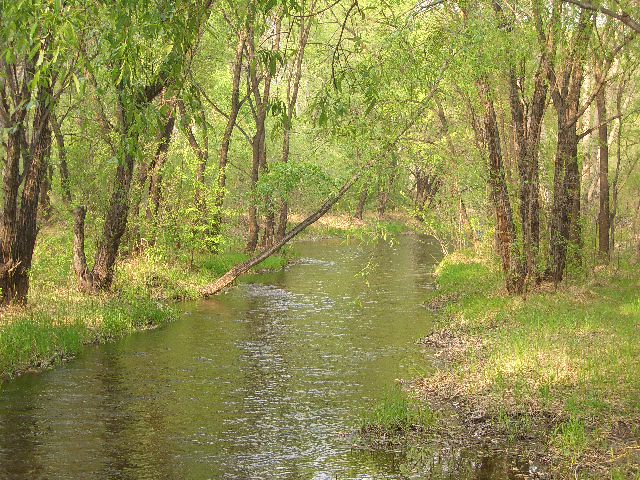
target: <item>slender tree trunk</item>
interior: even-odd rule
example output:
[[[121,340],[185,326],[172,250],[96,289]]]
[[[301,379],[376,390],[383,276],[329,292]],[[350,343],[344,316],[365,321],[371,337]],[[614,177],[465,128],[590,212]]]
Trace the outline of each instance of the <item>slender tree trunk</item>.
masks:
[[[258,121],[257,130],[252,142],[252,166],[250,179],[251,191],[254,197],[250,199],[250,204],[248,214],[248,237],[246,247],[246,252],[254,252],[257,246],[259,237],[259,228],[256,193],[256,187],[259,177],[260,167],[261,145],[262,130],[264,126],[263,124],[261,128]]]
[[[378,202],[377,213],[379,218],[382,219],[386,213],[389,197],[389,193],[384,187],[379,193],[378,198]]]
[[[582,11],[578,25],[574,33],[572,50],[568,52],[561,69],[557,74],[553,66],[547,61],[547,72],[553,104],[557,114],[557,143],[554,170],[553,199],[550,217],[550,256],[545,276],[557,284],[564,278],[565,270],[569,261],[577,263],[581,261],[581,240],[580,221],[581,199],[581,177],[578,162],[578,143],[577,126],[579,118],[585,112],[580,110],[580,99],[584,76],[584,57],[591,31],[591,19],[589,14]],[[571,246],[572,255],[568,258],[568,251]]]
[[[63,200],[67,207],[71,206],[72,199],[69,170],[68,168],[66,147],[64,137],[61,128],[61,124],[58,120],[53,111],[52,110],[50,117],[51,128],[54,134],[57,146],[60,179],[63,196],[62,196]]]
[[[606,98],[606,92],[604,86],[597,93],[596,101],[598,130],[599,152],[599,213],[598,217],[599,247],[599,253],[602,261],[608,261],[609,257],[610,243],[610,218],[609,169],[609,155],[607,115]],[[596,69],[596,83],[603,81],[601,72]]]
[[[194,203],[203,217],[206,215],[206,203],[203,197],[203,189],[205,181],[205,175],[208,158],[208,135],[206,118],[203,110],[199,113],[203,130],[203,137],[202,144],[197,140],[192,127],[187,120],[188,119],[186,109],[183,100],[177,99],[177,104],[181,119],[183,129],[187,137],[189,143],[197,158],[198,162],[196,168]]]
[[[253,138],[251,182],[251,191],[253,195],[248,215],[249,227],[249,232],[246,250],[251,253],[256,249],[259,238],[259,226],[256,193],[256,188],[260,173],[266,173],[268,169],[266,146],[266,120],[272,80],[272,72],[268,68],[264,73],[264,80],[263,91],[260,93],[260,79],[258,78],[255,36],[251,27],[248,36],[249,67],[250,86],[256,105],[255,119],[256,123],[256,132]],[[275,219],[270,198],[265,201],[267,208],[267,219],[262,244],[266,246],[273,242]],[[280,46],[281,18],[276,18],[275,35],[273,42],[272,51],[277,52]]]
[[[506,181],[502,157],[499,130],[495,110],[486,84],[480,83],[479,87],[485,111],[485,129],[489,158],[489,179],[492,202],[494,206],[496,218],[496,240],[498,251],[502,264],[502,268],[506,278],[506,287],[508,292],[512,294],[522,293],[525,285],[523,267],[517,246],[516,231]]]
[[[226,173],[229,152],[233,131],[236,125],[237,119],[240,109],[240,99],[239,97],[244,50],[246,43],[247,36],[244,30],[239,33],[235,59],[233,67],[233,75],[231,97],[231,110],[225,128],[222,139],[219,158],[219,167],[217,183],[217,191],[215,195],[214,212],[214,218],[213,223],[219,234],[222,225],[222,212],[226,191],[226,182],[227,178]]]
[[[363,220],[364,212],[369,192],[369,188],[367,184],[365,184],[362,189],[360,194],[358,203],[354,217],[359,220]]]
[[[554,172],[553,201],[551,214],[550,255],[550,278],[556,283],[560,282],[563,278],[567,262],[568,249],[571,244],[576,249],[581,248],[580,231],[580,174],[578,166],[578,147],[577,122],[573,121],[573,114],[577,109],[564,107],[558,108],[558,136]]]
[[[287,163],[289,159],[290,147],[290,142],[292,123],[298,98],[300,82],[302,77],[302,66],[311,26],[311,22],[303,15],[300,19],[300,34],[295,63],[295,69],[291,78],[289,79],[287,95],[288,100],[287,107],[287,118],[284,126],[282,162]],[[289,207],[286,199],[283,199],[280,203],[278,224],[276,234],[276,240],[282,240],[286,233]],[[309,9],[313,12],[317,1],[313,0]]]
[[[147,205],[147,218],[150,219],[156,217],[160,208],[162,197],[162,174],[167,158],[170,144],[175,124],[175,115],[173,111],[168,118],[161,135],[160,141],[153,160],[149,167],[150,174],[149,185],[149,199]]]
[[[538,259],[540,235],[540,228],[539,211],[540,205],[539,182],[539,164],[538,159],[541,130],[546,104],[547,95],[546,74],[546,58],[547,52],[543,52],[535,75],[533,95],[529,103],[524,99],[519,84],[515,69],[511,69],[509,75],[509,89],[510,105],[515,141],[515,150],[519,175],[519,187],[520,203],[519,210],[522,233],[522,245],[525,258],[524,266],[526,279],[532,276],[537,284],[539,279],[538,274]]]

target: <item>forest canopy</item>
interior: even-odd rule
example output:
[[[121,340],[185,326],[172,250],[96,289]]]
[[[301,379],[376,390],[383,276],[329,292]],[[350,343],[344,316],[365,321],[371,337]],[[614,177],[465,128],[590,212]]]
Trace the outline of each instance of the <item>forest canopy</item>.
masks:
[[[0,286],[3,304],[27,302],[34,248],[41,237],[64,229],[74,241],[68,245],[76,284],[87,294],[111,290],[119,260],[148,250],[193,261],[194,255],[214,255],[240,240],[248,253],[263,252],[229,277],[230,281],[272,253],[331,209],[362,219],[367,213],[382,218],[388,211],[403,212],[449,249],[467,246],[491,255],[500,263],[508,293],[521,294],[544,282],[558,283],[613,258],[629,258],[640,249],[636,126],[639,11],[633,2],[583,1],[443,1],[321,0],[167,1],[2,0],[0,14],[0,155],[3,165]],[[202,290],[213,294],[222,284]]]

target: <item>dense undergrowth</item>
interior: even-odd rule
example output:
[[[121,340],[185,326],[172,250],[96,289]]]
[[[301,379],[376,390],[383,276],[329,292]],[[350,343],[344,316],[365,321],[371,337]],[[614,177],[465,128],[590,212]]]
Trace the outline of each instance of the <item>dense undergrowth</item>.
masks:
[[[603,267],[577,282],[564,284],[558,290],[544,285],[524,298],[506,296],[502,291],[501,277],[492,266],[457,254],[446,258],[438,270],[438,290],[430,306],[439,312],[438,330],[425,339],[425,344],[438,351],[438,358],[443,359],[429,376],[414,382],[414,390],[435,404],[445,404],[453,398],[463,406],[467,414],[486,418],[495,430],[514,440],[537,437],[544,451],[556,459],[551,464],[576,478],[640,478],[640,273],[635,265]]]

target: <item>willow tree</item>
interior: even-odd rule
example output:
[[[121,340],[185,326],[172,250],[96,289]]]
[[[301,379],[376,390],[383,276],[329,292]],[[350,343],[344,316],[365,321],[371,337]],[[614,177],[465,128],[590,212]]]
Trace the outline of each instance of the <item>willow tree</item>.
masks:
[[[85,51],[85,63],[95,96],[97,111],[105,137],[117,162],[104,224],[93,265],[89,269],[84,250],[84,226],[86,210],[83,206],[77,208],[75,214],[74,266],[81,288],[88,291],[97,291],[111,288],[121,240],[127,226],[130,203],[130,195],[135,165],[142,155],[141,142],[151,125],[157,125],[158,111],[163,107],[153,103],[163,92],[178,91],[195,46],[210,12],[211,0],[168,1],[153,5],[139,0],[130,0],[116,5],[100,4],[95,16],[101,26],[91,44],[92,51]]]
[[[79,20],[78,6],[72,2],[63,3],[34,0],[17,2],[3,0],[0,4],[0,125],[3,163],[2,218],[0,226],[0,303],[26,303],[29,287],[29,274],[38,228],[38,207],[43,181],[47,173],[51,142],[51,113],[62,89],[69,81],[71,52],[77,45],[78,38],[74,29],[75,22]]]

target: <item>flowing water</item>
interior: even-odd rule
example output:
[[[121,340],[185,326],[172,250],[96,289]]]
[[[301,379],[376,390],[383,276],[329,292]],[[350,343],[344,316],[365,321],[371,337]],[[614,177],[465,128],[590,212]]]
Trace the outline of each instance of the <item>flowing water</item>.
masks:
[[[280,272],[256,276],[212,300],[186,306],[183,317],[161,329],[135,334],[115,343],[87,348],[79,357],[49,372],[24,376],[2,386],[0,393],[0,478],[59,479],[63,478],[130,479],[326,479],[369,478],[499,479],[519,478],[517,464],[491,453],[449,451],[425,448],[406,453],[365,452],[352,449],[348,436],[363,413],[382,398],[397,378],[411,378],[423,371],[427,362],[415,341],[428,331],[433,319],[423,305],[428,290],[433,288],[432,272],[440,254],[436,244],[418,236],[402,236],[394,241],[365,245],[334,240],[297,242],[295,249],[302,259]]]

